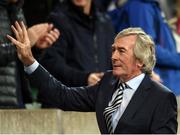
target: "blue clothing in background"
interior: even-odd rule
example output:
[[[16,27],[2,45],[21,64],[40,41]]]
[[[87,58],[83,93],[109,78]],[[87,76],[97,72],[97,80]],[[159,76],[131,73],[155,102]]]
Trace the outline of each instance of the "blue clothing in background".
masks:
[[[123,6],[112,11],[110,14],[111,17],[116,30],[116,32],[118,32],[125,28],[130,27],[140,27],[147,33],[152,37],[156,45],[156,51],[157,63],[154,71],[158,74],[159,74],[163,82],[163,84],[170,88],[176,95],[180,95],[180,53],[177,53],[176,48],[176,44],[171,30],[167,24],[161,13],[161,10],[157,1],[153,0],[128,0]]]

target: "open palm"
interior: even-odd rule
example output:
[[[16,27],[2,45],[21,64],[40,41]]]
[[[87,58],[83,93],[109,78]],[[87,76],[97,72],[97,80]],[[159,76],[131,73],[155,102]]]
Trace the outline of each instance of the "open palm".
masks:
[[[15,22],[15,26],[12,25],[11,27],[15,35],[16,39],[9,35],[7,35],[8,39],[15,45],[17,49],[17,53],[19,58],[24,64],[25,65],[31,65],[35,60],[32,54],[31,50],[31,46],[27,31],[25,26],[23,22],[17,23],[19,22]]]

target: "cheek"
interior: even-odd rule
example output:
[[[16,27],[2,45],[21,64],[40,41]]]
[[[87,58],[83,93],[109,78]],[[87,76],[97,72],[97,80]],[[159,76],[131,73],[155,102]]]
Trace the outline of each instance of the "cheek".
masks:
[[[131,59],[126,59],[122,62],[124,62],[123,65],[124,69],[126,69],[127,71],[134,70],[132,69],[136,68],[136,63]]]
[[[137,63],[135,61],[131,60],[128,65],[129,71],[133,71],[137,69]]]

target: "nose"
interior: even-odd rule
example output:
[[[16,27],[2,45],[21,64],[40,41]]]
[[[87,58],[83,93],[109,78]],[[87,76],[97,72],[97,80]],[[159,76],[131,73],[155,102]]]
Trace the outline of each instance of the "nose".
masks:
[[[113,53],[112,51],[112,60],[117,60],[119,56],[119,54],[117,50],[116,49]]]

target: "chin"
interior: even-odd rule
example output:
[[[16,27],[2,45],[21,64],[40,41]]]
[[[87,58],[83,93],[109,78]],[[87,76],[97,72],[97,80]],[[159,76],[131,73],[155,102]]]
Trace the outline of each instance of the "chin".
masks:
[[[112,72],[114,76],[118,76],[117,77],[121,75],[122,74],[118,71],[117,70],[113,70]]]

